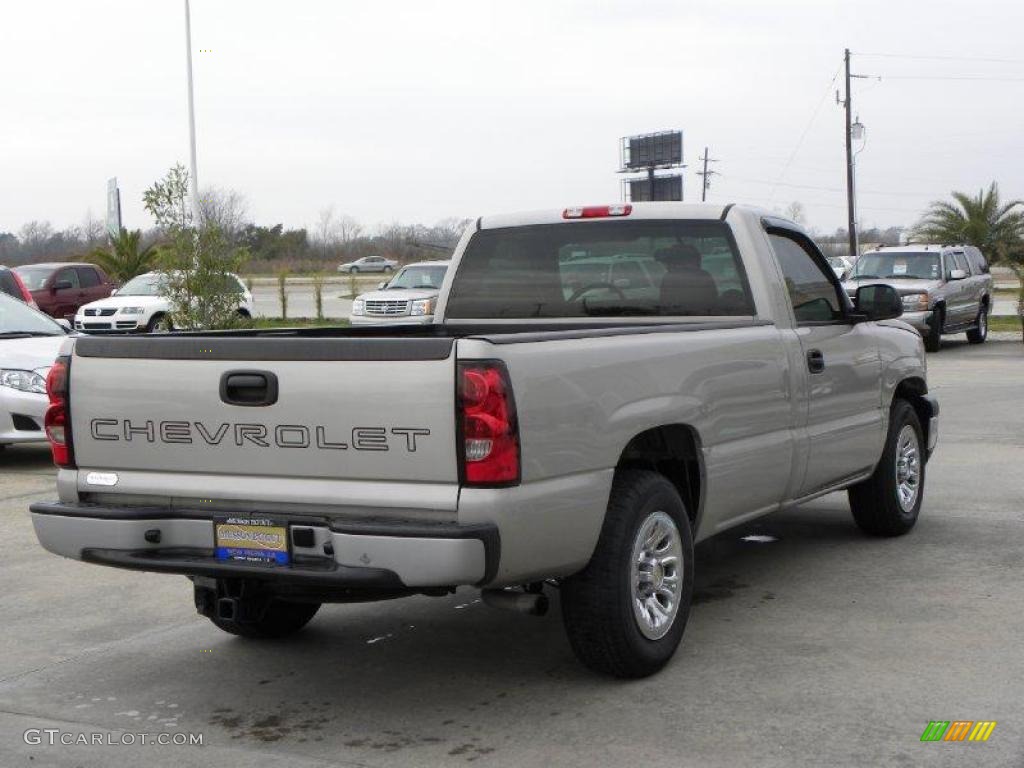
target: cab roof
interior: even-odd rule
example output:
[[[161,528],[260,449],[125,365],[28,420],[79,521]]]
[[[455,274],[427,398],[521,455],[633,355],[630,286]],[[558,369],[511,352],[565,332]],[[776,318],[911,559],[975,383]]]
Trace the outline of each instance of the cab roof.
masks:
[[[529,225],[565,223],[582,220],[599,221],[612,221],[682,219],[705,220],[723,219],[733,207],[759,215],[778,218],[777,214],[756,207],[717,203],[658,202],[642,202],[637,203],[615,203],[591,206],[571,206],[555,209],[547,209],[481,216],[477,223],[477,229],[489,229]],[[589,208],[621,208],[627,206],[631,209],[625,214],[588,217],[567,216],[567,211]]]

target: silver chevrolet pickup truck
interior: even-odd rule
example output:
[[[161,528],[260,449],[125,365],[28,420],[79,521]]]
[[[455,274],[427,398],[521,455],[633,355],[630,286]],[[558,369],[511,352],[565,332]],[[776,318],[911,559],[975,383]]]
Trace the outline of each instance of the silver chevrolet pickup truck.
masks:
[[[57,500],[30,506],[38,541],[55,554],[106,566],[186,575],[193,582],[196,609],[223,630],[249,638],[280,637],[301,629],[323,604],[385,599],[414,594],[444,595],[465,584],[480,587],[486,602],[538,614],[556,590],[571,646],[581,661],[594,670],[622,677],[649,676],[669,660],[681,640],[691,603],[695,543],[771,512],[846,488],[855,522],[870,535],[897,536],[913,528],[922,503],[926,462],[937,442],[939,405],[928,392],[922,338],[899,318],[902,301],[892,286],[861,284],[851,301],[821,253],[797,225],[754,208],[650,202],[481,217],[465,232],[444,280],[434,325],[407,327],[177,333],[154,337],[82,337],[68,341],[49,376],[46,427],[58,469]]]

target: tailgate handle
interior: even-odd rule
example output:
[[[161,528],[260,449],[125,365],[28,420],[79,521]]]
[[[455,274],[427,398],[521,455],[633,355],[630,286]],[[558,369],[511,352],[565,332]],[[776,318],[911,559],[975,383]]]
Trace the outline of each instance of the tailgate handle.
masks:
[[[223,402],[230,405],[258,407],[271,405],[277,402],[278,394],[278,383],[276,375],[270,372],[246,370],[224,372],[220,380],[220,397]]]

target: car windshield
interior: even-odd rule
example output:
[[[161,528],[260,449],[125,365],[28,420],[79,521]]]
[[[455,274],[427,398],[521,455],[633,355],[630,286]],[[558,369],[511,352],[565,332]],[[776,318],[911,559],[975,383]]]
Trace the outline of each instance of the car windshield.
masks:
[[[55,270],[55,267],[29,267],[17,267],[15,270],[26,286],[28,290],[33,291],[42,289],[46,281]]]
[[[857,279],[871,278],[886,279],[921,279],[933,280],[941,278],[940,254],[925,252],[898,252],[888,253],[880,252],[864,254],[859,260],[852,276]]]
[[[118,296],[153,296],[160,295],[162,290],[165,279],[163,275],[153,274],[145,274],[134,278],[127,282],[117,293]]]
[[[446,273],[447,266],[413,266],[404,268],[385,286],[385,290],[400,289],[439,289]]]
[[[21,301],[0,293],[0,339],[13,337],[28,336],[57,336],[65,334],[63,328],[45,315],[33,309]]]

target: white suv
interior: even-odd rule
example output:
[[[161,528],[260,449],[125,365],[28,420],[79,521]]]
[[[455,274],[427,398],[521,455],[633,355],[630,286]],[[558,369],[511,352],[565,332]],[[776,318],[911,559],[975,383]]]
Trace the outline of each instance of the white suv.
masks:
[[[450,261],[426,261],[405,266],[391,280],[379,283],[378,290],[358,295],[353,302],[349,320],[351,325],[414,324],[433,324],[439,292]]]
[[[149,332],[173,330],[170,319],[171,302],[162,292],[165,273],[151,272],[132,278],[112,296],[81,306],[74,317],[74,329],[89,332],[116,331],[136,331]],[[253,316],[253,300],[251,294],[238,276],[228,273],[228,283],[230,288],[237,291],[239,298],[238,313],[245,318]]]

